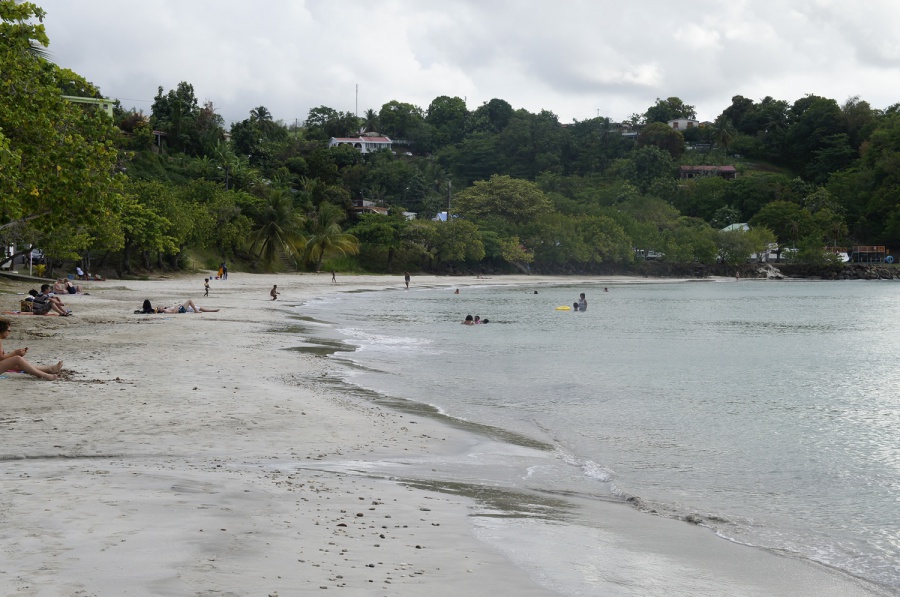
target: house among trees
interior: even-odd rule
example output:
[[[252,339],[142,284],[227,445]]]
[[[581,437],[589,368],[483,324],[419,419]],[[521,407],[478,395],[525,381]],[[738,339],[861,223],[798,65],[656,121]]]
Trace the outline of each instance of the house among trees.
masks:
[[[689,179],[714,176],[719,176],[725,179],[732,180],[737,177],[737,172],[735,166],[683,165],[679,167],[679,179]]]
[[[361,198],[352,200],[352,210],[357,213],[374,213],[384,215],[389,215],[389,209],[382,206],[377,206],[375,202]]]
[[[362,136],[353,138],[354,137],[342,138],[332,137],[329,141],[328,148],[344,145],[350,145],[357,149],[362,154],[366,154],[381,150],[391,150],[393,141],[385,136],[380,136],[367,134]]]
[[[692,128],[699,128],[701,125],[699,121],[697,120],[685,118],[678,118],[667,121],[668,126],[675,130],[681,131]]]
[[[62,98],[70,102],[75,103],[91,105],[95,106],[102,110],[111,118],[113,117],[113,108],[114,102],[108,99],[104,98],[83,97],[75,96],[63,95]]]

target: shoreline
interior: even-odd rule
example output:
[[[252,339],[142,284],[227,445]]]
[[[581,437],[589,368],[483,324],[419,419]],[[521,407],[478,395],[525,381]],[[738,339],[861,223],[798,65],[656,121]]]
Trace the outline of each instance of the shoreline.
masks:
[[[303,594],[328,588],[355,595],[557,594],[558,580],[539,573],[541,562],[508,547],[496,526],[473,523],[475,496],[443,490],[425,476],[391,474],[382,464],[422,455],[460,454],[474,445],[502,444],[431,417],[386,406],[327,384],[337,366],[314,350],[296,349],[310,339],[305,332],[289,333],[297,304],[329,293],[403,288],[402,276],[340,276],[336,285],[324,274],[232,274],[228,281],[214,281],[210,298],[202,297],[202,274],[161,280],[87,283],[90,296],[63,297],[76,316],[68,318],[3,315],[14,323],[5,350],[29,345],[29,360],[39,365],[64,360],[64,380],[49,383],[13,373],[0,381],[4,441],[0,453],[4,488],[0,545],[8,563],[0,572],[0,585],[13,595],[54,595],[65,593],[167,595],[200,594]],[[605,548],[593,560],[598,570],[615,570],[620,579],[602,573],[594,586],[619,594],[806,594],[877,595],[879,590],[810,562],[731,543],[702,528],[645,514],[624,503],[601,503],[573,495],[561,498],[579,505],[578,529],[591,528],[592,538],[581,549]],[[494,285],[664,283],[682,281],[624,277],[587,278],[514,276],[486,279],[415,276],[412,284],[441,287]],[[134,315],[144,297],[161,306],[190,298],[203,307],[222,308],[217,314]],[[536,539],[556,529],[548,523],[532,530]],[[273,283],[284,293],[274,302],[267,295]],[[19,299],[2,294],[4,310]],[[21,293],[27,285],[4,285]]]

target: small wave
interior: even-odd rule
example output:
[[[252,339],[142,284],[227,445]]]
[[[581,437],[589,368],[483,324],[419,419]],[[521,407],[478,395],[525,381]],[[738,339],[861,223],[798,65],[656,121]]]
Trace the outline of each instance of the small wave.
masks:
[[[581,468],[586,477],[605,483],[612,481],[614,475],[612,471],[590,460],[582,460],[570,453],[557,446],[557,452],[562,460],[567,464]]]
[[[340,333],[345,335],[350,339],[360,341],[370,345],[374,345],[390,347],[405,347],[414,348],[428,345],[433,343],[433,339],[423,338],[407,337],[376,334],[356,328],[342,328],[337,330]]]

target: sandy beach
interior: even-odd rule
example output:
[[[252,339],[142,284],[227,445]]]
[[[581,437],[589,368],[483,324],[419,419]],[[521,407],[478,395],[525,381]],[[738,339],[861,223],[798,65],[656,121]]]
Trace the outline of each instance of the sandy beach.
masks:
[[[326,293],[403,287],[403,276],[341,276],[332,284],[330,274],[278,275],[230,274],[228,281],[213,281],[209,297],[203,297],[203,273],[158,280],[87,282],[87,294],[63,297],[74,317],[4,316],[14,324],[4,350],[27,346],[31,363],[46,365],[65,361],[60,381],[44,381],[13,372],[0,379],[0,555],[0,594],[33,596],[196,595],[300,595],[329,590],[345,595],[555,595],[553,581],[526,569],[475,535],[469,518],[474,499],[465,495],[417,488],[382,473],[365,474],[365,463],[412,455],[458,453],[485,439],[433,419],[393,410],[332,387],[334,363],[314,350],[303,350],[302,302]],[[609,522],[604,537],[585,537],[585,549],[610,549],[609,566],[620,575],[600,577],[594,585],[602,595],[874,595],[873,589],[811,563],[729,543],[704,529],[643,514],[624,504],[594,505]],[[507,284],[553,282],[533,276],[486,279],[414,276],[413,285]],[[217,313],[135,315],[145,298],[155,305],[171,305],[189,299]],[[29,284],[0,280],[0,308],[14,310]],[[275,302],[268,295],[274,283],[282,293]]]

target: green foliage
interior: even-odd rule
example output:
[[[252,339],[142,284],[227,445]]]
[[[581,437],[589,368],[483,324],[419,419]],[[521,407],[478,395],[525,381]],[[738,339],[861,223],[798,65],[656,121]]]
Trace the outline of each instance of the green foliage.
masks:
[[[316,271],[320,270],[323,259],[333,255],[356,255],[359,251],[359,243],[353,235],[343,232],[340,223],[344,217],[344,211],[338,207],[323,201],[316,212],[310,216],[308,230],[303,248],[306,260],[315,264]]]
[[[267,270],[271,270],[282,256],[294,263],[297,261],[297,247],[303,247],[306,242],[304,231],[305,218],[301,212],[294,207],[292,198],[286,192],[272,191],[265,196],[259,206],[259,211],[255,214],[253,227],[251,231],[250,251],[257,257],[259,263]]]
[[[657,98],[656,103],[647,110],[644,116],[645,121],[649,124],[656,123],[666,123],[671,120],[678,119],[696,119],[696,107],[685,104],[679,97],[671,97],[664,100]]]
[[[33,4],[1,0],[0,5],[0,93],[0,175],[0,231],[21,228],[33,236],[50,236],[61,229],[74,227],[109,239],[109,245],[121,244],[121,179],[114,174],[118,157],[114,144],[119,138],[119,132],[106,115],[93,107],[69,103],[61,97],[64,83],[84,90],[87,95],[97,94],[96,89],[85,80],[73,73],[47,62],[32,51],[33,45],[47,46],[48,41],[42,24],[33,24],[32,19],[43,20],[44,12]]]
[[[627,129],[603,116],[564,124],[550,111],[532,113],[495,98],[470,112],[460,97],[437,96],[426,110],[395,99],[361,118],[323,106],[311,109],[303,126],[284,127],[263,104],[253,108],[246,119],[231,126],[229,143],[212,103],[200,104],[187,81],[168,92],[158,88],[150,118],[116,108],[115,126],[99,111],[63,101],[60,94],[101,97],[99,90],[77,74],[52,65],[33,50],[48,43],[41,21],[44,12],[31,4],[0,0],[0,92],[0,241],[39,245],[59,258],[83,258],[101,251],[120,252],[126,272],[138,255],[146,268],[165,259],[175,268],[187,248],[228,257],[252,255],[265,269],[306,260],[315,266],[369,269],[475,267],[482,259],[499,268],[532,262],[538,271],[588,271],[600,264],[631,262],[636,248],[663,252],[671,264],[742,262],[766,238],[801,247],[800,257],[821,260],[820,246],[854,243],[900,245],[900,109],[876,110],[857,97],[843,103],[811,95],[790,103],[767,96],[758,102],[736,95],[711,127],[675,131],[664,123],[675,118],[696,118],[695,108],[674,97],[659,99],[641,116],[632,117],[638,139],[622,134]],[[327,148],[329,137],[358,136],[364,128],[402,141],[394,151],[363,155],[350,146]],[[737,166],[740,176],[733,181],[715,176],[678,181],[677,169],[680,164]],[[408,221],[397,214],[408,209],[426,218],[449,207],[451,222]],[[362,199],[387,208],[392,215],[357,215],[353,203]],[[715,229],[747,220],[754,226],[750,233],[721,235]],[[711,151],[684,151],[686,141],[715,144]],[[154,147],[153,128],[167,132],[164,148]]]
[[[685,141],[682,133],[670,127],[666,123],[654,122],[642,128],[637,140],[637,145],[639,148],[652,146],[669,153],[673,160],[678,158],[685,152]]]
[[[764,228],[755,228],[748,231],[737,230],[716,232],[719,260],[723,263],[734,266],[746,263],[752,254],[764,251],[775,238],[772,232]]]
[[[433,240],[435,252],[435,258],[442,263],[457,263],[465,261],[479,261],[484,258],[485,254],[484,246],[477,227],[474,223],[463,220],[455,220],[435,226]]]
[[[548,212],[551,208],[549,201],[537,185],[531,182],[504,176],[493,176],[489,181],[479,181],[455,196],[454,203],[454,212],[475,222],[488,221],[499,227],[504,223],[513,224],[522,224]]]

